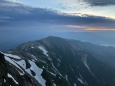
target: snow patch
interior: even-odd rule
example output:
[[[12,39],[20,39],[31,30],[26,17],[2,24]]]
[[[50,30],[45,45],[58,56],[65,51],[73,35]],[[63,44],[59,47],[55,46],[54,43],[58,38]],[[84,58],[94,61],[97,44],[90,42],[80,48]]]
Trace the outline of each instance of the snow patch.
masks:
[[[55,82],[54,84],[53,82],[53,86],[56,86]]]
[[[68,75],[65,76],[65,77],[68,82]]]
[[[34,48],[32,45],[31,48]]]
[[[30,55],[32,57],[33,57],[34,60],[37,60],[36,56],[33,55],[29,53],[27,54]]]
[[[13,75],[10,75],[9,73],[7,74],[9,78],[12,78],[15,83],[18,84],[20,84],[11,76]]]
[[[53,75],[54,76],[55,76],[57,75],[51,72],[47,71],[49,73]]]
[[[75,86],[77,86],[75,82],[74,85]]]
[[[5,55],[7,55],[7,56],[5,56],[5,58],[9,62],[18,68],[23,72],[21,73],[18,71],[21,75],[24,75],[25,73],[23,70],[25,70],[26,72],[29,73],[32,77],[34,77],[42,86],[47,86],[45,85],[46,81],[42,78],[41,74],[42,74],[43,70],[41,68],[37,67],[37,65],[35,63],[29,60],[27,61],[31,64],[31,67],[30,68],[26,69],[26,63],[25,60],[19,60],[19,61],[15,61],[15,60],[10,58],[10,57],[14,57],[14,58],[16,57],[17,58],[18,56],[14,56],[10,54],[10,57],[9,57],[9,54],[8,55],[6,54]],[[10,74],[7,75],[10,77],[16,82],[16,84],[18,84],[15,79]],[[33,70],[35,72],[36,76],[34,76],[31,74],[31,70]],[[7,56],[8,56],[8,57]]]
[[[61,61],[58,57],[57,61],[61,63]]]
[[[87,63],[87,59],[88,55],[86,53],[82,58],[82,60],[84,64],[89,71],[92,75],[93,76],[97,79],[97,82],[98,80],[94,73],[93,73]]]
[[[24,75],[25,74],[23,70],[12,60],[8,57],[6,56],[5,55],[5,59],[9,62],[15,66],[19,69],[20,69],[21,73],[22,71],[21,75]]]
[[[53,60],[49,57],[48,52],[44,47],[40,46],[38,46],[39,49],[43,51],[43,53],[47,58],[47,59],[51,61]]]
[[[45,86],[45,82],[46,82],[42,77],[41,75],[43,71],[43,70],[38,67],[37,67],[35,63],[29,60],[29,62],[31,65],[32,66],[28,69],[26,69],[26,64],[24,60],[19,61],[17,62],[20,66],[24,68],[26,72],[28,72],[31,76],[35,77],[36,80],[43,86]],[[36,76],[34,76],[31,74],[31,70],[33,70],[35,72]]]
[[[60,67],[60,64],[58,62],[58,67]]]
[[[4,81],[5,82],[6,82],[5,78]]]
[[[48,56],[47,52],[48,54],[48,52],[44,47],[40,46],[37,47],[41,50],[42,50],[44,55]]]
[[[57,72],[58,74],[64,78],[54,65],[52,62],[52,64],[53,70]]]
[[[3,53],[5,56],[10,57],[17,59],[22,59],[20,57],[15,55]]]
[[[70,69],[74,72],[73,68],[70,66]]]
[[[82,59],[82,60],[84,63],[84,64],[90,72],[91,72],[91,71],[87,63],[87,55],[84,55]]]
[[[29,60],[30,65],[31,63],[31,68],[30,69],[34,71],[36,74],[35,79],[36,77],[36,81],[37,79],[39,83],[43,86],[45,86],[45,82],[46,82],[42,77],[41,75],[43,71],[41,68],[37,67],[35,63]]]
[[[78,81],[83,84],[85,85],[85,83],[81,80],[83,79],[78,78]]]

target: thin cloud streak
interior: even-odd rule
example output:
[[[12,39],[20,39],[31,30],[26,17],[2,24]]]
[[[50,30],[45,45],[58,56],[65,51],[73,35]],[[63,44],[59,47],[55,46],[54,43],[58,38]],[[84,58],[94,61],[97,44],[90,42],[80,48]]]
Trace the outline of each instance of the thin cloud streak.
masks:
[[[91,31],[115,31],[115,28],[87,28],[84,30]]]

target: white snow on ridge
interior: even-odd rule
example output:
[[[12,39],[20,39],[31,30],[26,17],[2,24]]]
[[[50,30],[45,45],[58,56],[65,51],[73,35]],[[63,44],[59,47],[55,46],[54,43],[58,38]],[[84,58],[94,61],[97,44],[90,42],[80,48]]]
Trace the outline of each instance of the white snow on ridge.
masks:
[[[18,68],[19,68],[22,73],[19,74],[24,75],[25,74],[23,70],[12,60],[10,58],[6,56],[5,55],[5,59],[12,64]]]
[[[31,48],[34,48],[32,45]]]
[[[47,59],[51,61],[53,60],[49,57],[48,52],[44,47],[40,46],[37,47],[41,50],[42,50],[44,55],[46,55]]]
[[[84,64],[90,72],[91,72],[91,71],[87,63],[87,55],[84,55],[82,59],[82,60],[84,63]]]
[[[60,67],[60,64],[58,62],[58,67]]]
[[[10,54],[3,53],[5,56],[10,57],[17,59],[21,59],[19,56]]]
[[[17,61],[13,60],[13,61],[17,63],[22,67],[25,69],[26,69],[26,64],[24,60]]]
[[[89,71],[93,76],[95,76],[90,69],[90,68],[87,63],[87,55],[84,55],[83,59],[82,57],[82,61],[84,62],[84,64]]]
[[[65,77],[68,82],[68,75],[65,76]]]
[[[15,83],[18,84],[20,84],[11,76],[13,75],[10,75],[9,73],[7,74],[9,78],[12,78]]]
[[[58,57],[57,60],[57,61],[61,63],[61,61]]]
[[[20,75],[24,75],[26,73],[22,70],[24,70],[37,80],[42,86],[46,86],[45,83],[46,83],[45,79],[43,79],[41,75],[43,71],[43,70],[36,65],[33,61],[28,60],[29,64],[30,62],[31,67],[27,69],[26,68],[26,64],[25,60],[21,60],[20,58],[20,61],[17,61],[14,59],[18,57],[19,59],[20,57],[9,54],[11,55],[8,54],[5,54],[5,59],[9,62],[21,70],[19,71],[22,71],[22,73],[18,71],[20,74]],[[19,83],[17,82],[16,81],[9,73],[8,76],[12,78],[15,82],[17,84]],[[32,69],[35,73],[35,76],[32,75],[31,71]],[[9,58],[11,57],[15,58],[13,59]]]
[[[34,71],[36,75],[35,77],[38,82],[43,86],[45,86],[45,82],[46,82],[42,77],[41,75],[43,71],[41,68],[37,67],[35,63],[29,60],[30,65],[31,63],[31,68],[30,69]]]
[[[70,66],[70,69],[74,72],[73,68]]]
[[[38,46],[39,49],[43,51],[44,55],[48,56],[48,53],[47,55],[48,51],[46,49],[41,46]]]
[[[87,57],[88,57],[86,53],[82,58],[82,60],[84,64],[89,71],[92,75],[93,76],[97,79],[97,82],[98,80],[94,73],[93,73],[87,63]]]
[[[30,55],[32,57],[33,57],[34,60],[37,60],[36,56],[33,55],[29,53],[27,54]]]
[[[62,75],[57,69],[52,62],[52,66],[54,70],[55,71],[61,76],[64,78],[66,78],[62,76]]]
[[[53,82],[53,86],[56,86],[55,82],[54,84]]]
[[[83,84],[85,85],[85,83],[79,78],[78,77],[78,81]]]
[[[55,74],[51,72],[47,71],[48,72],[52,75],[56,77],[56,74]]]
[[[24,60],[19,61],[17,62],[20,66],[24,68],[26,72],[27,72],[32,76],[36,78],[35,79],[43,86],[45,86],[45,82],[46,82],[42,77],[41,75],[43,71],[41,68],[37,67],[35,63],[29,60],[29,62],[31,65],[31,67],[27,69],[26,68],[26,64]],[[31,71],[32,69],[35,73],[36,75],[37,76],[33,76],[31,73]],[[16,61],[15,60],[15,62],[16,62]],[[30,69],[31,69],[31,70],[30,70]]]
[[[75,82],[74,85],[75,86],[77,86]]]

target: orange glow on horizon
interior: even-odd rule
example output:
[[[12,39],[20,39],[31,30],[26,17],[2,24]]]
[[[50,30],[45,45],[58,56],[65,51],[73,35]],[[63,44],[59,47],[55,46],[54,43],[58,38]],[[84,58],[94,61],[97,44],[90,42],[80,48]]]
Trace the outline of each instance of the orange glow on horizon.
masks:
[[[115,29],[115,28],[87,28],[84,30],[91,31],[114,31]]]

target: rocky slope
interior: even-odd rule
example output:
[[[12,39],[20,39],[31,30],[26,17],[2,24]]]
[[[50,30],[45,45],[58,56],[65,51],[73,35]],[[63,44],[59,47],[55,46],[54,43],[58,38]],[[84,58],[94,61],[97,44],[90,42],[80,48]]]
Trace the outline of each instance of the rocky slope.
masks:
[[[25,68],[24,70],[24,66],[28,65],[27,64],[23,62],[25,61],[20,58],[20,57],[13,55],[0,52],[0,60],[1,58],[0,63],[0,86],[41,86],[39,82],[30,74],[29,73]]]
[[[56,37],[49,37],[36,41],[34,41],[23,44],[16,48],[7,52],[7,55],[6,53],[2,53],[0,57],[2,58],[4,57],[3,62],[2,59],[0,64],[3,64],[4,66],[5,67],[0,67],[1,68],[0,70],[4,70],[5,71],[3,75],[7,76],[6,77],[2,77],[0,81],[4,83],[2,84],[11,84],[11,86],[58,86],[114,86],[115,84],[115,69],[109,66],[105,63],[97,59],[88,51],[77,44],[70,41],[69,40]],[[5,81],[5,82],[3,81],[4,79]],[[8,86],[10,85],[5,85]],[[4,62],[5,60],[5,64]]]

